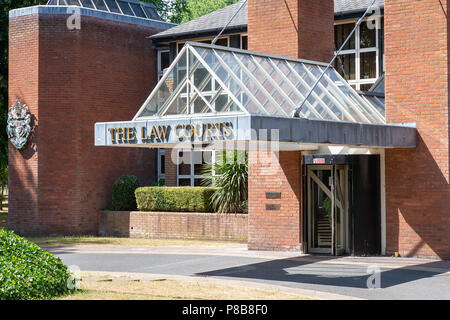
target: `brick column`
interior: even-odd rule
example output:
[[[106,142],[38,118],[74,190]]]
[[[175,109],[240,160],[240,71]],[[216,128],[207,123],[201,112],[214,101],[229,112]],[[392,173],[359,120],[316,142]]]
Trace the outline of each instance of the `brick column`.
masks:
[[[248,246],[249,250],[301,250],[301,152],[280,151],[277,158],[277,153],[270,151],[249,151],[249,225]]]
[[[296,58],[300,58],[317,61],[329,62],[333,56],[334,46],[334,2],[329,0],[287,0],[283,1],[275,0],[248,0],[248,19],[249,49],[255,51],[281,55]]]
[[[430,0],[415,1],[405,0],[385,0],[386,115],[389,123],[417,122],[419,136],[417,149],[411,150],[386,150],[386,219],[387,253],[398,251],[403,256],[424,256],[450,258],[450,236],[449,137],[449,27],[448,17],[449,1],[445,0],[438,1]]]
[[[172,152],[176,152],[176,150],[167,148],[165,150],[165,185],[168,186],[177,186],[177,170],[176,161],[176,154],[172,154]]]
[[[130,120],[153,88],[156,81],[156,55],[146,37],[160,30],[149,27],[85,16],[81,16],[81,29],[68,30],[66,22],[69,15],[55,14],[29,14],[10,18],[9,67],[9,105],[13,104],[18,97],[29,106],[34,123],[33,135],[24,149],[19,151],[9,144],[9,227],[21,234],[96,234],[98,229],[98,212],[110,203],[113,182],[122,174],[133,174],[139,176],[141,184],[149,185],[155,179],[156,167],[155,151],[149,149],[94,147],[94,122]]]

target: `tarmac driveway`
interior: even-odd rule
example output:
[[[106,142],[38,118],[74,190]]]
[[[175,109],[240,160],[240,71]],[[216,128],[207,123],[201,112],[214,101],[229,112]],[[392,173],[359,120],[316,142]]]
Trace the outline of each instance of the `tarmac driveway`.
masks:
[[[307,290],[313,290],[366,299],[450,299],[450,262],[413,259],[398,259],[382,257],[376,258],[339,258],[323,256],[298,256],[294,254],[264,254],[242,250],[234,252],[226,249],[215,251],[189,249],[139,248],[131,249],[123,248],[61,247],[45,248],[62,259],[68,265],[76,265],[83,271],[124,272],[190,276],[212,277],[222,279],[242,280]],[[370,276],[369,284],[380,288],[369,289],[367,282]]]

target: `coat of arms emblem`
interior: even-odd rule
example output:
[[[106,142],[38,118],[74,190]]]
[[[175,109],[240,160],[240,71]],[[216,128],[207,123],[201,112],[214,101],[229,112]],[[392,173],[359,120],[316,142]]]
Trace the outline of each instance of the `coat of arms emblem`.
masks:
[[[10,141],[17,149],[22,149],[25,145],[29,136],[31,129],[30,122],[31,124],[31,118],[28,107],[24,104],[22,104],[18,98],[16,104],[11,106],[8,113],[7,128],[7,134]]]

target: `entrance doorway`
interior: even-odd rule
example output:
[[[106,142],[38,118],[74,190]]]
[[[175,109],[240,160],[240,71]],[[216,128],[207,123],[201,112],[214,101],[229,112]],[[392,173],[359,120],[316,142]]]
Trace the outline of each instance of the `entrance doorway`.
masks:
[[[349,252],[348,239],[348,205],[349,201],[348,182],[348,165],[307,165],[307,193],[308,197],[307,202],[308,248],[308,252],[313,253],[329,253],[333,255],[341,255]]]

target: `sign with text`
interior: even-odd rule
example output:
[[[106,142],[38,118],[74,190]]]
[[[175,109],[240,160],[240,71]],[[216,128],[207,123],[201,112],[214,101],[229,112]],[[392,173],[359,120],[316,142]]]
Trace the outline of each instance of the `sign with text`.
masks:
[[[222,118],[207,118],[199,120],[185,119],[176,120],[172,119],[142,121],[95,123],[95,145],[123,145],[146,144],[169,144],[185,142],[205,142],[235,140],[237,139],[237,117],[224,117]]]

